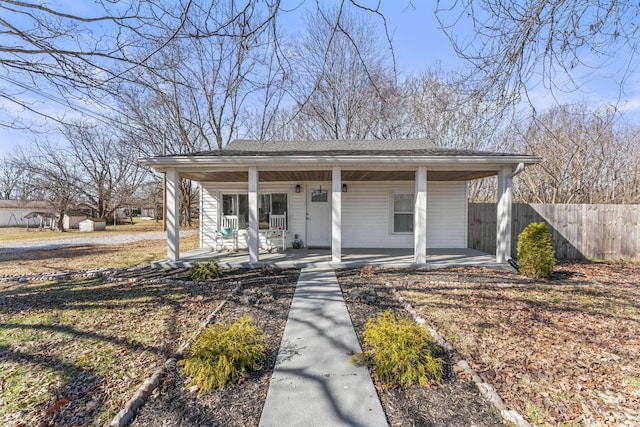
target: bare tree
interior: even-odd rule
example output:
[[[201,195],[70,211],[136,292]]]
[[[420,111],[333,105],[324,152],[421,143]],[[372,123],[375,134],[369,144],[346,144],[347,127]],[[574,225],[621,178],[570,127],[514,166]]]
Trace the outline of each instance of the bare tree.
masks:
[[[144,180],[146,172],[137,162],[137,152],[133,146],[115,135],[108,129],[87,123],[77,123],[64,127],[64,134],[68,142],[68,148],[63,151],[76,166],[77,178],[72,184],[77,194],[77,200],[94,210],[99,218],[104,219],[113,214],[117,209],[131,204],[136,190]]]
[[[394,81],[394,76],[389,65],[390,57],[386,55],[370,21],[348,8],[339,7],[307,16],[307,27],[294,50],[296,80],[293,89],[293,94],[296,104],[294,115],[299,115],[302,123],[306,123],[311,139],[363,139],[372,137],[376,132],[374,117],[380,113],[384,104],[383,87]]]
[[[247,102],[260,101],[261,107],[250,116],[259,126],[259,134],[265,134],[272,121],[270,116],[277,108],[284,94],[281,83],[286,81],[284,70],[278,58],[278,47],[274,42],[272,30],[264,25],[264,20],[256,3],[250,2],[243,4],[219,2],[211,5],[199,20],[186,22],[183,30],[192,36],[174,39],[165,49],[149,62],[153,66],[138,75],[138,80],[145,81],[144,85],[126,85],[121,88],[120,101],[126,114],[122,130],[144,155],[188,153],[221,148],[248,128],[247,106]],[[190,225],[192,205],[197,199],[194,185],[188,180],[181,184],[182,223]],[[198,28],[220,28],[216,37],[196,37]],[[234,21],[233,25],[223,24]]]
[[[231,66],[232,59],[255,50],[255,43],[268,33],[268,43],[273,47],[271,67],[286,68],[287,61],[279,41],[283,29],[277,17],[299,9],[305,1],[293,8],[283,7],[280,1],[236,0],[229,1],[183,0],[174,3],[161,0],[97,0],[79,10],[75,3],[53,3],[0,0],[0,67],[5,71],[0,77],[5,83],[0,90],[0,97],[27,112],[35,113],[59,121],[65,121],[64,117],[33,101],[33,96],[59,103],[64,108],[96,115],[86,109],[86,97],[91,97],[103,107],[109,107],[110,103],[105,101],[105,95],[116,95],[122,82],[142,86],[157,83],[147,75],[165,70],[159,55],[169,48],[175,54],[176,43],[187,49],[184,54],[204,54],[211,61],[211,53],[191,50],[188,42],[207,40],[212,48],[217,44],[240,47],[223,59]],[[218,123],[210,117],[202,117],[211,123],[215,143],[224,144],[229,114],[213,110],[214,115],[223,119]],[[353,0],[340,0],[341,7],[349,4],[381,19],[386,31],[386,22],[378,7],[364,6]],[[239,68],[237,74],[259,85],[264,85],[263,75]],[[0,117],[0,127],[29,127],[16,120],[15,113]],[[226,110],[239,108],[241,103],[223,103]],[[206,81],[185,81],[196,87],[206,85]],[[320,11],[320,3],[308,1],[308,6]],[[206,48],[206,44],[195,43],[195,49]],[[229,82],[228,91],[233,91],[234,80]],[[194,68],[190,73],[196,77],[199,71]],[[273,106],[273,92],[268,97]],[[207,94],[218,97],[220,92]]]
[[[19,151],[13,159],[14,164],[30,177],[28,185],[36,187],[38,192],[42,194],[43,199],[48,201],[55,210],[58,217],[57,227],[58,231],[64,231],[64,217],[66,213],[78,200],[76,185],[78,177],[78,165],[72,161],[66,153],[58,147],[45,140],[38,141],[31,152]],[[22,191],[28,192],[28,188]]]
[[[184,32],[195,35],[174,40],[159,54],[148,62],[153,66],[137,76],[137,81],[145,82],[144,86],[128,85],[122,88],[120,99],[122,110],[128,112],[126,123],[137,136],[131,140],[140,142],[142,152],[150,154],[166,153],[181,153],[221,148],[247,127],[247,119],[240,116],[247,112],[247,103],[260,104],[253,113],[262,112],[261,117],[251,116],[261,122],[261,128],[268,128],[271,113],[277,108],[284,93],[280,83],[286,80],[286,74],[279,58],[279,46],[270,28],[266,27],[258,6],[252,2],[242,4],[221,2],[212,4],[197,22],[190,21],[184,25]],[[221,28],[215,37],[196,37],[198,28]],[[232,21],[234,25],[222,25]]]
[[[544,160],[541,164],[528,168],[520,175],[516,189],[516,197],[524,201],[542,203],[628,203],[633,202],[634,194],[633,188],[638,184],[637,178],[638,168],[636,159],[640,144],[637,139],[638,129],[626,128],[620,129],[616,124],[616,114],[612,109],[593,111],[582,105],[566,105],[553,108],[537,117],[515,123],[507,129],[514,150],[521,150],[542,156]]]
[[[402,86],[402,96],[403,100],[394,116],[396,121],[399,117],[404,123],[402,134],[397,136],[426,138],[437,145],[450,148],[473,150],[496,148],[496,142],[494,136],[502,121],[502,111],[492,102],[479,97],[469,97],[467,88],[455,79],[439,70],[431,70],[421,75],[408,79]]]
[[[77,13],[77,5],[52,4],[14,0],[1,0],[0,5],[0,31],[2,38],[0,45],[0,66],[5,72],[1,79],[5,82],[0,97],[27,110],[60,120],[50,115],[42,106],[34,106],[25,90],[64,103],[70,108],[75,109],[72,96],[83,96],[97,90],[102,92],[109,87],[106,83],[122,77],[122,70],[145,66],[146,62],[155,52],[143,57],[138,56],[135,47],[145,40],[155,40],[157,52],[166,41],[177,35],[190,12],[191,1],[187,1],[180,7],[166,7],[164,2],[152,0],[146,1],[135,0],[120,2],[101,0],[95,2],[91,8],[83,8],[84,13]],[[156,35],[160,30],[169,37],[158,44]],[[0,126],[15,126],[14,121],[0,121]]]
[[[616,75],[622,95],[624,83],[637,71],[639,63],[637,42],[640,20],[640,5],[637,1],[625,0],[579,0],[557,1],[528,0],[521,2],[494,0],[458,0],[451,2],[437,1],[436,16],[459,56],[469,61],[474,68],[472,77],[477,90],[485,96],[491,96],[495,99],[512,99],[540,84],[553,91],[570,78],[574,89],[580,87],[582,77],[591,77],[601,68],[616,58],[621,63]],[[631,54],[621,59],[617,53],[624,47]],[[572,89],[562,86],[562,90]]]
[[[607,200],[613,203],[634,204],[640,204],[640,127],[626,124],[620,126],[616,134],[617,138],[617,145],[611,155],[608,167],[610,183]]]
[[[19,196],[18,192],[20,188],[20,184],[23,179],[25,179],[25,175],[24,171],[17,167],[17,165],[9,158],[0,159],[0,199],[9,200],[18,198]]]

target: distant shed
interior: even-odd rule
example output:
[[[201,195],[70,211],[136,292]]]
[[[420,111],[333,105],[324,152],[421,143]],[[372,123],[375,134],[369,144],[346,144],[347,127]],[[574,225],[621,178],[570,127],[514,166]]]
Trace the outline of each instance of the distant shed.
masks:
[[[65,229],[79,229],[79,224],[82,220],[87,219],[88,215],[84,212],[75,210],[70,210],[65,213],[64,220],[64,225],[63,223]]]
[[[100,231],[106,229],[106,221],[104,220],[86,219],[79,222],[79,227],[80,231],[87,232]]]

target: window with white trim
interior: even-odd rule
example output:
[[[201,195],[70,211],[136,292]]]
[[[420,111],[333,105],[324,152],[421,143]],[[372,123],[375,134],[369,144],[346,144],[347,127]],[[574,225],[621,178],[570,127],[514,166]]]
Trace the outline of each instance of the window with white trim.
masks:
[[[288,201],[288,197],[287,193],[259,193],[258,198],[258,212],[259,228],[264,229],[269,229],[269,214],[279,215],[283,214],[287,211]],[[222,211],[223,215],[234,215],[238,216],[238,227],[241,229],[248,228],[249,215],[248,194],[222,194]],[[287,216],[287,228],[289,218]]]
[[[412,233],[414,224],[414,193],[393,193],[393,233]]]

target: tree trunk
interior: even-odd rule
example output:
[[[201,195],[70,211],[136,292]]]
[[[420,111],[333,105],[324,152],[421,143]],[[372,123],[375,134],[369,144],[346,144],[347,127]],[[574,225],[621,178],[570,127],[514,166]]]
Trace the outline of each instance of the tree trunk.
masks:
[[[63,232],[67,231],[64,228],[64,219],[65,211],[64,209],[60,211],[59,217],[57,221],[57,231]]]

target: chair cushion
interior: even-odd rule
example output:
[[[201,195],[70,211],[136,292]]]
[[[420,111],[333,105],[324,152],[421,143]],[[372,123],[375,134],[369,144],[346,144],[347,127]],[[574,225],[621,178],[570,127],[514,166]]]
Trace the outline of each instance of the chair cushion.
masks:
[[[228,238],[233,237],[234,233],[234,228],[232,227],[226,227],[221,229],[221,234],[223,238]]]

